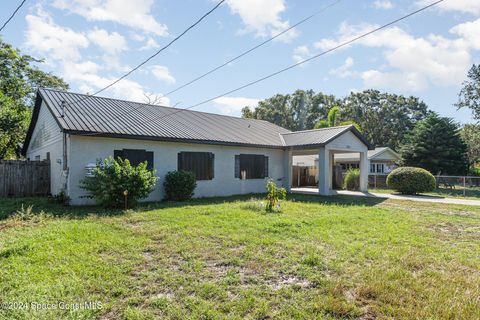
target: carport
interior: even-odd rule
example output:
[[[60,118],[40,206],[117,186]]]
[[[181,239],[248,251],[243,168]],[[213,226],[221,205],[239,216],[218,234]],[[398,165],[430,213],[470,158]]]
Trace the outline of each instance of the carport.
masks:
[[[317,192],[321,195],[330,195],[334,194],[333,183],[333,176],[334,154],[339,153],[343,154],[348,153],[355,153],[360,154],[360,191],[366,192],[368,188],[368,179],[369,169],[368,150],[373,150],[373,148],[358,130],[353,125],[302,131],[294,132],[282,135],[286,147],[285,158],[285,166],[286,170],[285,174],[286,186],[290,192],[296,192],[300,188],[292,188],[293,178],[292,169],[294,156],[307,156],[318,155],[317,168],[318,180]]]

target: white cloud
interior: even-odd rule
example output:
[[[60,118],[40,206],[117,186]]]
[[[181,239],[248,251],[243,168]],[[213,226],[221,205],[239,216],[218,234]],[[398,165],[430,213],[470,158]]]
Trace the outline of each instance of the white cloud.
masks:
[[[377,0],[373,2],[372,6],[377,9],[381,9],[386,10],[392,9],[394,8],[394,4],[389,0]]]
[[[88,38],[94,43],[100,47],[109,54],[115,54],[122,51],[127,49],[127,42],[123,36],[116,32],[109,33],[107,30],[96,28],[87,33]]]
[[[145,44],[139,49],[140,51],[153,49],[155,48],[159,48],[160,46],[156,40],[151,37],[149,37],[145,40]]]
[[[257,36],[262,37],[273,36],[290,27],[289,21],[282,20],[281,15],[286,9],[285,0],[227,0],[227,3],[232,13],[240,16],[245,26],[245,28],[240,32],[245,33],[254,32]],[[289,42],[299,34],[293,29],[277,39],[285,42]]]
[[[89,41],[83,33],[76,32],[71,29],[60,26],[55,24],[51,16],[39,7],[35,15],[30,14],[26,16],[27,25],[26,38],[26,45],[29,49],[49,56],[54,60],[66,60],[75,61],[81,58],[80,49],[89,47]]]
[[[243,97],[222,97],[214,100],[214,102],[218,111],[219,112],[226,115],[240,115],[241,109],[246,106],[255,107],[257,106],[260,99],[247,98]]]
[[[52,4],[57,8],[68,11],[82,16],[90,21],[108,21],[115,22],[133,28],[141,30],[146,33],[153,34],[159,36],[168,36],[168,29],[166,25],[158,22],[151,13],[154,0],[137,0],[135,1],[127,0],[55,0]]]
[[[458,11],[464,13],[468,13],[476,15],[480,15],[480,1],[476,0],[448,0],[440,3],[435,6],[445,11]],[[424,6],[432,3],[432,0],[417,0],[417,4],[420,6]]]
[[[472,65],[471,51],[479,49],[478,41],[473,43],[471,41],[478,39],[480,30],[477,26],[479,21],[459,25],[451,29],[450,33],[461,37],[452,39],[432,34],[425,37],[416,37],[398,27],[391,27],[375,33],[356,42],[351,45],[360,45],[380,50],[386,62],[386,70],[366,70],[361,74],[365,87],[377,87],[403,89],[415,91],[425,89],[431,85],[442,86],[458,85],[464,80],[467,70]],[[338,37],[334,39],[323,39],[315,43],[315,47],[323,50],[328,49],[373,29],[378,26],[366,24],[350,25],[343,22],[340,27]]]
[[[167,83],[168,84],[174,84],[176,81],[174,77],[170,74],[168,67],[160,65],[155,65],[151,67],[151,72],[155,77],[156,78]]]
[[[351,70],[354,64],[354,62],[353,58],[349,57],[345,60],[345,61],[343,65],[338,68],[330,70],[329,74],[342,78],[346,78],[352,76],[356,74],[355,72]]]
[[[295,48],[292,57],[295,62],[298,63],[302,61],[311,57],[311,53],[309,48],[307,46],[303,45]]]

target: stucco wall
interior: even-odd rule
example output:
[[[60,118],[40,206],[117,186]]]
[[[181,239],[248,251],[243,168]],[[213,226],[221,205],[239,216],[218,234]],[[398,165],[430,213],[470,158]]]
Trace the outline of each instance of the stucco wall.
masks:
[[[326,145],[325,149],[330,150],[335,150],[352,152],[356,151],[360,152],[364,152],[368,151],[368,147],[354,134],[349,130]]]
[[[207,197],[264,192],[266,179],[242,180],[234,177],[234,156],[241,153],[254,154],[262,154],[269,157],[269,174],[280,186],[284,177],[283,156],[283,150],[273,149],[191,144],[153,141],[145,141],[129,139],[123,139],[96,137],[71,136],[70,140],[69,173],[69,195],[74,205],[93,203],[90,199],[81,198],[86,192],[79,187],[79,182],[85,175],[85,166],[90,163],[95,163],[97,159],[102,159],[113,155],[114,150],[125,149],[143,149],[154,152],[154,165],[157,175],[160,179],[155,190],[146,201],[158,201],[163,199],[163,179],[167,171],[177,170],[177,153],[183,151],[192,151],[211,152],[215,153],[214,170],[214,179],[209,181],[198,181],[194,197]]]
[[[53,116],[48,109],[44,102],[42,102],[39,113],[36,125],[32,134],[32,138],[27,150],[26,157],[31,160],[37,160],[35,159],[45,160],[47,157],[47,152],[50,152],[51,174],[51,194],[57,194],[64,188],[65,179],[62,173],[63,168],[62,159],[62,155],[63,135],[60,128],[56,122]]]

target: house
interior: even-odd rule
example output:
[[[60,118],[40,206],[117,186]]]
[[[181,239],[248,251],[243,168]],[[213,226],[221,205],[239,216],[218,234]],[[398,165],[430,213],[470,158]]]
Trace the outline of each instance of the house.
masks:
[[[396,168],[398,167],[398,163],[401,159],[400,155],[389,147],[380,147],[373,150],[368,150],[368,158],[370,162],[370,168],[369,173],[372,175],[387,175]],[[336,165],[341,165],[343,172],[351,168],[359,168],[360,159],[359,155],[354,153],[349,154],[336,154],[334,160]]]
[[[79,183],[97,161],[111,156],[127,158],[134,164],[147,161],[150,168],[155,169],[160,180],[147,201],[157,201],[163,198],[163,178],[167,172],[179,169],[193,171],[197,179],[196,197],[207,197],[264,192],[266,179],[271,178],[279,185],[291,190],[293,160],[295,156],[314,155],[319,157],[318,176],[318,193],[324,195],[332,194],[332,173],[335,153],[359,153],[359,162],[361,170],[361,189],[367,191],[369,165],[367,154],[373,148],[353,126],[348,126],[293,132],[262,120],[246,119],[202,112],[153,105],[47,89],[39,89],[30,124],[22,152],[30,160],[50,159],[52,195],[64,191],[70,198],[73,205],[88,204],[93,200],[84,198],[85,191],[80,188]]]

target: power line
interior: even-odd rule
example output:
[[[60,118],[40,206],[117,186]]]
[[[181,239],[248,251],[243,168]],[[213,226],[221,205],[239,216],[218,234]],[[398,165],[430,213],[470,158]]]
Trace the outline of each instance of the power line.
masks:
[[[205,73],[176,88],[161,96],[165,97],[186,87],[209,75],[222,68],[239,59],[253,51],[276,39],[298,26],[306,22],[321,13],[327,10],[343,0],[337,0],[318,10],[312,14],[299,21],[290,27],[284,30],[270,38],[247,50],[233,58],[225,62]]]
[[[194,23],[184,30],[181,34],[176,37],[166,45],[157,51],[135,67],[108,85],[99,90],[92,94],[85,97],[85,98],[74,101],[70,103],[66,103],[65,106],[68,106],[85,100],[92,96],[95,96],[113,86],[134,72],[154,58],[163,51],[169,47],[178,40],[189,31],[195,27],[203,20],[219,7],[222,4],[227,0],[221,0],[210,10],[202,16]]]
[[[147,122],[159,120],[177,113],[194,108],[217,99],[251,86],[294,68],[332,52],[339,49],[379,31],[417,14],[426,10],[444,1],[445,0],[439,0],[392,21],[365,33],[355,37],[336,46],[313,56],[307,59],[305,59],[287,67],[258,79],[224,93],[211,98],[205,100],[186,108],[180,109],[168,114],[158,117],[151,118]]]
[[[270,42],[278,38],[286,33],[311,19],[321,13],[341,2],[343,0],[337,0],[318,10],[312,14],[299,21],[290,27],[280,32],[268,39],[260,43],[229,60],[212,69],[184,84],[167,93],[159,96],[161,98],[166,97],[173,93],[178,91],[185,87],[190,85],[211,74],[246,55]],[[116,119],[126,115],[130,113],[134,112],[143,107],[143,104],[133,109],[120,114],[112,119]]]
[[[7,20],[2,26],[0,29],[0,32],[4,31],[3,30],[7,25],[13,18],[19,10],[24,4],[26,1],[27,0],[23,0],[20,4],[11,15]]]

